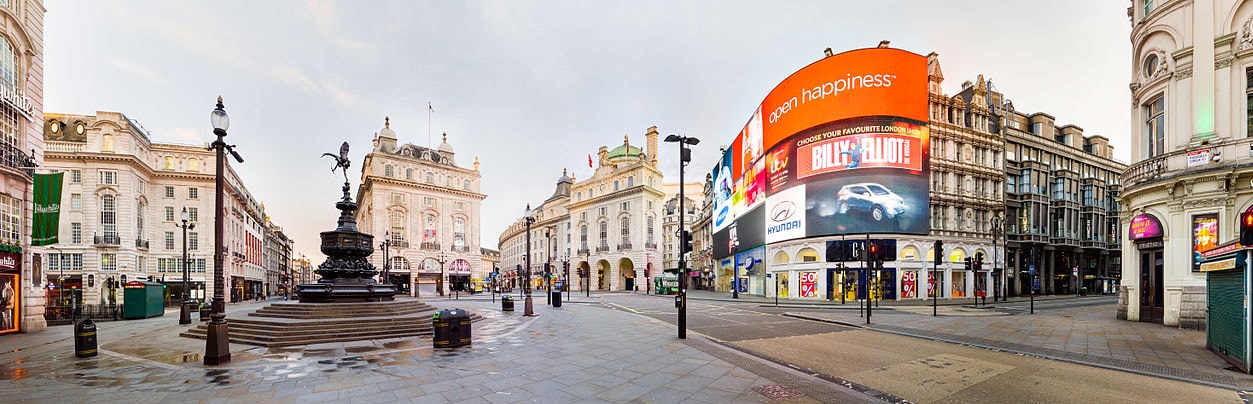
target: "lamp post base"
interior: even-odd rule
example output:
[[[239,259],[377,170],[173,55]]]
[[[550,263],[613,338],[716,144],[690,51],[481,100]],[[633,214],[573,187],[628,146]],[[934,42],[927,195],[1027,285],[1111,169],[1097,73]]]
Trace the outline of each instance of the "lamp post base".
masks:
[[[190,311],[189,302],[185,301],[181,303],[179,322],[180,325],[184,325],[191,324],[191,316]]]
[[[535,313],[533,311],[533,302],[532,297],[528,295],[524,300],[524,316],[535,316]]]
[[[204,360],[205,366],[215,366],[229,363],[231,359],[231,354],[229,348],[229,339],[228,324],[219,312],[213,316],[207,327],[207,336]]]

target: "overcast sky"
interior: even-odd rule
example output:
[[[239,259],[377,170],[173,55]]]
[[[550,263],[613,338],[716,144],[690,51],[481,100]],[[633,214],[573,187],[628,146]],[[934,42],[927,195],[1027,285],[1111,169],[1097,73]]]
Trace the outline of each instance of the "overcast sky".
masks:
[[[425,146],[446,132],[460,166],[470,168],[478,155],[482,174],[481,245],[496,249],[498,235],[531,204],[549,197],[564,167],[580,180],[590,175],[586,157],[602,145],[616,147],[627,134],[642,147],[645,128],[656,125],[662,135],[678,133],[700,138],[687,178],[701,179],[716,161],[718,145],[728,145],[767,93],[790,74],[821,57],[828,46],[837,52],[873,46],[885,38],[895,47],[921,54],[938,52],[950,95],[982,73],[1012,100],[1018,112],[1048,112],[1061,124],[1073,124],[1111,139],[1119,160],[1128,161],[1130,46],[1127,1],[739,1],[235,1],[48,1],[45,30],[45,111],[90,115],[99,110],[123,112],[152,132],[154,142],[200,144],[213,138],[207,116],[221,94],[232,122],[228,138],[247,162],[235,166],[251,192],[296,242],[296,250],[318,258],[318,232],[334,229],[340,181],[320,155],[350,141],[354,187],[358,185],[362,159],[387,115],[401,142]],[[667,182],[678,181],[677,151],[663,144],[660,156]],[[435,109],[428,122],[428,101]]]

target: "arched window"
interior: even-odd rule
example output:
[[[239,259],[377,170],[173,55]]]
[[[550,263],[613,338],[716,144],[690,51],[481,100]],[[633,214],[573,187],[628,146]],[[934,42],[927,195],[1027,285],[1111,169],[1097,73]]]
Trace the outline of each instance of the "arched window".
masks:
[[[651,246],[654,242],[654,224],[655,218],[650,215],[647,219],[647,223],[646,242]]]
[[[630,242],[630,216],[625,216],[621,218],[621,241],[623,245],[629,246]]]
[[[16,80],[17,62],[16,56],[12,46],[7,39],[0,38],[0,84],[13,91],[17,86]]]
[[[405,233],[405,216],[404,212],[396,210],[398,211],[392,211],[390,215],[390,232],[394,240],[398,235],[402,240]]]
[[[427,214],[424,227],[423,242],[434,242],[436,237],[436,219],[435,215],[431,214]]]
[[[615,180],[614,183],[614,191],[618,191],[620,188],[620,186],[619,181]]]
[[[634,178],[633,176],[629,176],[627,180],[627,186],[630,187],[634,186]]]
[[[100,207],[100,223],[103,234],[107,242],[117,240],[117,211],[116,198],[111,195],[106,195],[101,198]]]
[[[454,248],[461,249],[466,248],[465,241],[465,220],[459,217],[454,220]]]

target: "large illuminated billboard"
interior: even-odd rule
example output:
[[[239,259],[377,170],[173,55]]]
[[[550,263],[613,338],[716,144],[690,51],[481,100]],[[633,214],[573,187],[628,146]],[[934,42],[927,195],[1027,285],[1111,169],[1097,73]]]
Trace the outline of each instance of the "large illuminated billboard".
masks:
[[[762,228],[766,234],[748,236],[769,243],[799,238],[847,234],[887,233],[928,235],[929,231],[929,145],[926,57],[898,49],[870,47],[829,56],[805,67],[785,79],[766,96],[713,169],[714,201],[713,224],[715,235],[715,256],[723,256],[757,247],[750,243],[734,243],[735,239],[744,240],[746,228]],[[733,227],[738,235],[725,234]],[[741,223],[765,219],[763,223]]]

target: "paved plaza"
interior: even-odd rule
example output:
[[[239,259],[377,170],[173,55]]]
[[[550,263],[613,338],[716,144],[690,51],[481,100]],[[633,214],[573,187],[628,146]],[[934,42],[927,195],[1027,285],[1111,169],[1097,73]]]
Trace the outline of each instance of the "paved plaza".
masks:
[[[561,308],[550,308],[538,297],[539,317],[523,317],[520,312],[504,313],[484,295],[472,299],[427,301],[441,308],[460,307],[480,313],[486,318],[473,326],[473,346],[450,349],[432,349],[430,337],[274,348],[232,344],[232,363],[218,367],[205,367],[200,363],[205,341],[178,337],[177,311],[152,319],[99,323],[100,356],[92,358],[75,358],[71,326],[53,327],[43,333],[12,335],[0,340],[0,402],[246,402],[250,403],[315,402],[412,402],[416,403],[469,402],[495,403],[538,402],[756,403],[761,402],[867,402],[875,399],[803,373],[711,343],[697,334],[678,341],[673,326],[637,315],[602,309],[588,302],[567,303]],[[249,303],[229,306],[228,316],[241,316],[265,303]]]
[[[969,300],[955,302],[942,300],[936,309],[925,301],[887,302],[874,309],[868,325],[856,302],[841,304],[783,299],[780,304],[788,310],[789,316],[861,327],[877,331],[973,346],[1199,384],[1231,390],[1253,390],[1253,375],[1240,372],[1206,348],[1206,332],[1147,323],[1116,319],[1116,298],[1112,296],[1079,297],[1063,295],[1036,298],[1038,308],[1033,315],[1026,310],[1027,298],[1014,298],[1010,301],[976,306]],[[700,291],[693,294],[704,300],[741,301],[773,306],[775,300],[748,295],[732,300],[726,294]]]

